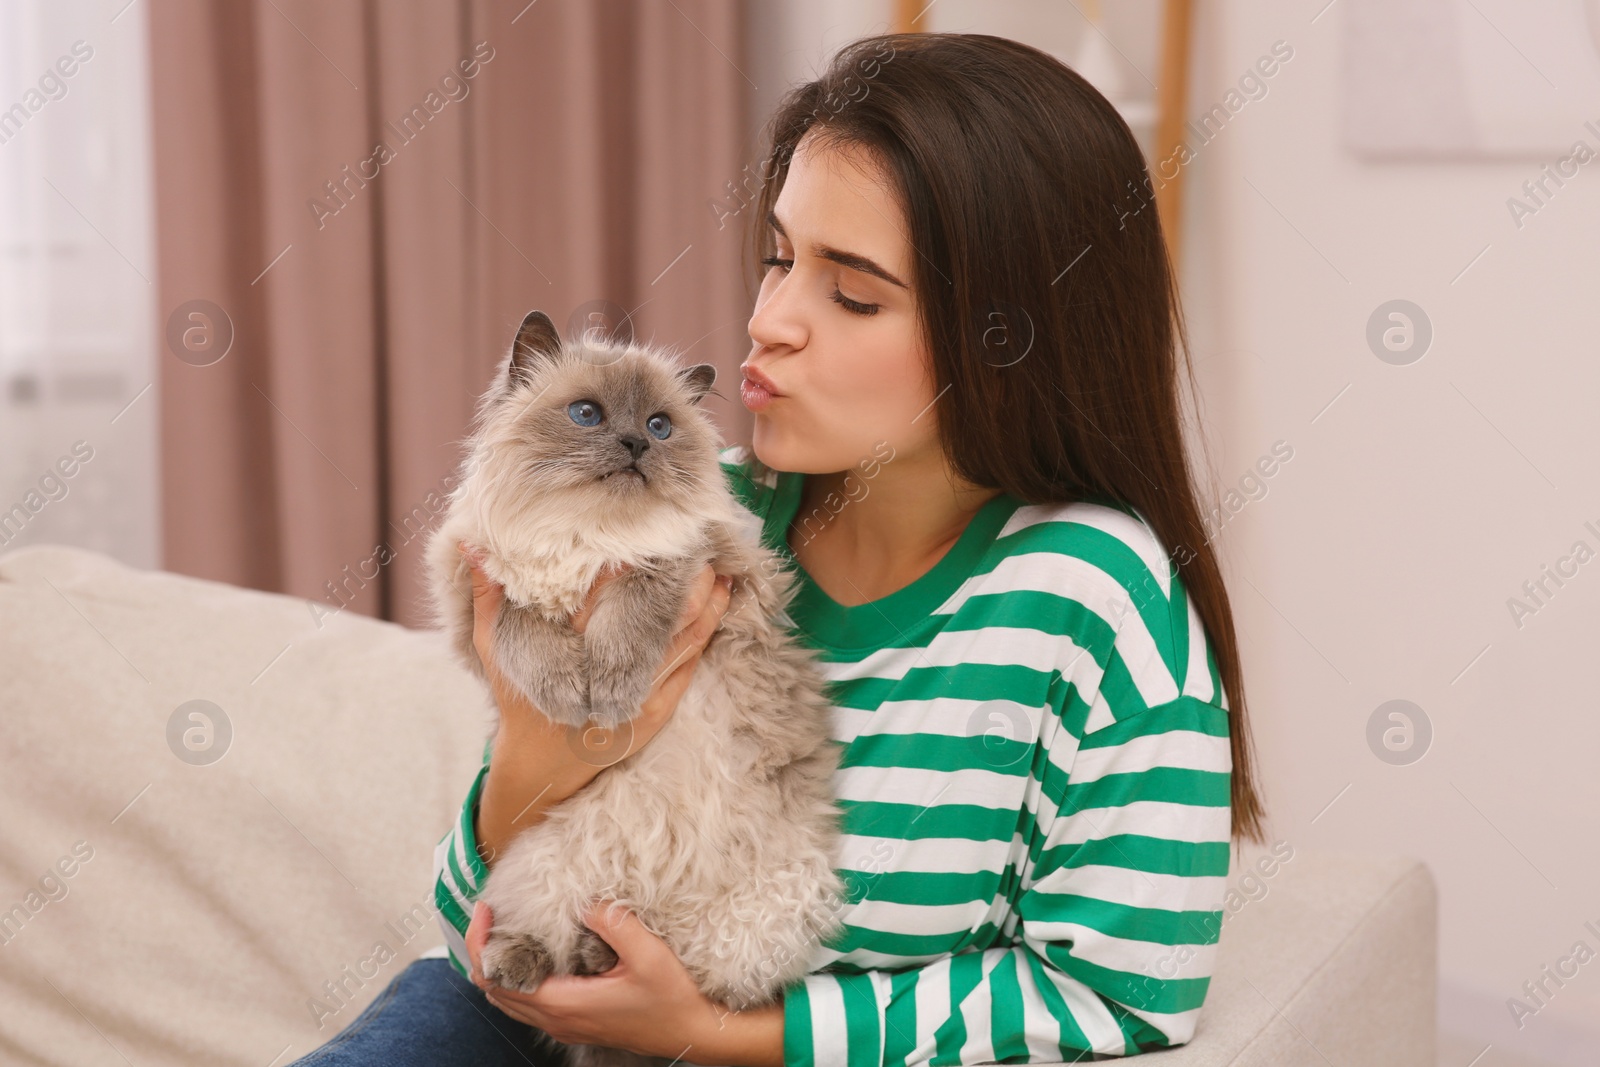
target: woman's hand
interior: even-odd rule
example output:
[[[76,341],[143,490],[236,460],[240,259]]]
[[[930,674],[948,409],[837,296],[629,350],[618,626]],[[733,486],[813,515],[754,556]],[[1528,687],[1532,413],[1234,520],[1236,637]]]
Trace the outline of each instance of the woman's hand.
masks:
[[[479,853],[490,866],[517,831],[537,822],[547,810],[584,787],[605,768],[643,747],[665,726],[687,688],[704,649],[729,607],[731,581],[717,576],[709,564],[698,574],[652,686],[635,718],[612,731],[588,727],[570,727],[553,722],[503,679],[494,662],[493,624],[505,594],[502,585],[488,580],[473,552],[459,545],[470,566],[474,607],[473,640],[501,716],[489,769],[480,798],[477,826]],[[616,574],[601,574],[572,623],[583,633],[601,587]]]
[[[504,989],[483,977],[480,958],[492,924],[492,911],[478,900],[466,936],[472,982],[484,990],[490,1002],[511,1018],[539,1028],[563,1043],[597,1045],[694,1062],[717,1062],[714,1044],[722,1033],[729,1008],[705,996],[669,945],[646,928],[632,912],[600,902],[592,907],[585,924],[611,946],[619,960],[604,974],[584,976],[561,974],[547,976],[532,994]]]
[[[640,748],[664,726],[692,679],[693,670],[728,608],[731,597],[731,577],[717,575],[709,563],[695,579],[673,638],[669,641],[653,685],[642,703],[640,715],[631,721],[633,750]],[[518,692],[506,685],[494,662],[493,625],[504,597],[503,585],[490,581],[483,572],[478,557],[461,545],[470,568],[474,606],[473,642],[502,712],[502,728],[539,720],[562,731]],[[582,608],[571,617],[574,629],[583,634],[600,590],[624,568],[603,572],[593,584]],[[622,757],[617,756],[597,765],[601,768]]]

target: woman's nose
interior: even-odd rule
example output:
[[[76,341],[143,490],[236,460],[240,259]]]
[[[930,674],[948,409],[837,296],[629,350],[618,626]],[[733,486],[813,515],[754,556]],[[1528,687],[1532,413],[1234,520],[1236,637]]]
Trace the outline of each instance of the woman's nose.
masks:
[[[758,296],[757,304],[747,326],[748,335],[757,346],[769,348],[800,348],[804,346],[806,331],[803,315],[794,298],[795,291],[786,278],[768,291],[764,300]]]

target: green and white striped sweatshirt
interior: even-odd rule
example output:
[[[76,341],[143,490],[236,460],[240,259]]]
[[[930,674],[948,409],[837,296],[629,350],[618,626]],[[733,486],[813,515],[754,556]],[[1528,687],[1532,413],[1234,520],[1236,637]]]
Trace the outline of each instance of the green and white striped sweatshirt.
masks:
[[[1064,504],[1028,505],[1004,492],[984,504],[946,555],[911,585],[867,604],[841,606],[811,581],[789,551],[788,530],[800,503],[801,473],[755,471],[742,445],[720,455],[731,488],[799,578],[786,622],[822,663],[832,699],[831,733],[842,757],[834,783],[843,818],[835,866],[849,889],[841,931],[810,958],[810,973],[784,991],[785,1067],[1053,1062],[1132,1054],[1189,1041],[1213,970],[1230,856],[1230,754],[1225,694],[1201,623],[1165,550],[1138,511],[1104,497]],[[474,898],[488,874],[476,852],[473,817],[487,762],[435,854],[436,896],[451,961],[465,975],[464,935]]]

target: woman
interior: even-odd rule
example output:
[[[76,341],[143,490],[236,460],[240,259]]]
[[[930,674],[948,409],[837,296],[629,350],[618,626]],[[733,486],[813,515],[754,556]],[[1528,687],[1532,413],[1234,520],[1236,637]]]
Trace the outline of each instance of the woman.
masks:
[[[811,972],[768,1009],[733,1014],[701,995],[669,947],[629,916],[595,911],[589,924],[616,949],[620,963],[604,976],[552,978],[526,996],[484,982],[478,958],[493,917],[472,899],[509,837],[604,770],[498,685],[502,723],[541,723],[527,736],[499,736],[435,860],[449,959],[417,960],[346,1033],[302,1063],[556,1063],[537,1034],[712,1065],[1054,1062],[1167,1047],[1190,1039],[1212,970],[1232,838],[1260,838],[1240,665],[1228,600],[1190,479],[1182,432],[1176,360],[1185,331],[1140,149],[1114,108],[1080,77],[1038,49],[991,36],[928,34],[865,38],[845,48],[822,77],[789,93],[773,120],[773,152],[750,218],[762,265],[741,398],[756,415],[752,446],[722,453],[731,486],[799,576],[790,619],[830,677],[844,819],[839,868],[852,888],[841,935],[818,949]],[[729,597],[707,570],[631,740],[645,745],[671,713]],[[482,639],[499,595],[474,571]]]

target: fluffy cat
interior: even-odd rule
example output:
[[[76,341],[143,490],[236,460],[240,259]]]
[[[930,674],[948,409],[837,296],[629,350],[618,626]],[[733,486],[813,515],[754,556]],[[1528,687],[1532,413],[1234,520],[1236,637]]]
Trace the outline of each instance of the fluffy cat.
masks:
[[[831,788],[838,752],[829,740],[822,677],[810,655],[777,622],[793,594],[793,577],[759,540],[759,523],[733,499],[718,462],[716,427],[698,405],[716,376],[710,364],[684,367],[646,346],[589,340],[563,342],[546,314],[528,314],[493,384],[478,405],[467,455],[446,516],[426,548],[436,617],[469,667],[484,676],[473,646],[470,576],[456,541],[482,549],[484,572],[507,592],[494,626],[494,656],[503,676],[549,718],[572,729],[616,727],[623,736],[653,682],[694,578],[707,563],[734,578],[729,608],[670,720],[644,747],[613,764],[508,844],[479,895],[493,909],[494,925],[481,959],[486,976],[509,988],[531,991],[550,973],[593,974],[609,969],[617,956],[582,920],[592,900],[617,900],[671,945],[705,994],[737,1011],[771,1004],[783,987],[808,972],[815,948],[835,932],[844,888],[833,867],[838,811]],[[545,1038],[577,1067],[658,1067],[671,1061],[595,1046],[568,1046]],[[601,590],[582,635],[569,622],[600,572],[629,564]]]

